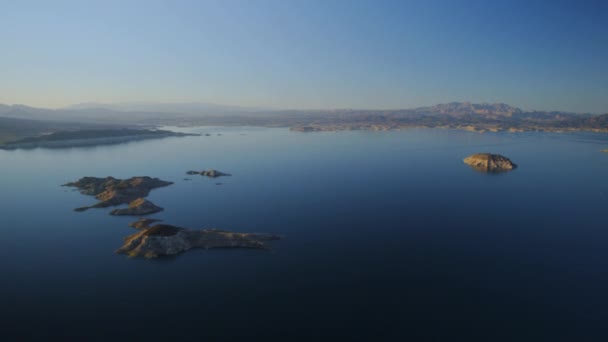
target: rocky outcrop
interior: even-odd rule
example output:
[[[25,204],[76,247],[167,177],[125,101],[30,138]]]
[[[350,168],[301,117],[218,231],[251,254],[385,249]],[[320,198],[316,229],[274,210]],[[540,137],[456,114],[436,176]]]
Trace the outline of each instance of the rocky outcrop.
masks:
[[[142,230],[125,238],[124,245],[115,252],[125,254],[131,257],[135,257],[156,258],[162,256],[175,255],[194,248],[201,248],[205,249],[216,248],[242,248],[265,249],[269,248],[269,242],[280,238],[276,235],[243,233],[238,233],[214,229],[195,230],[183,228],[165,224],[157,224],[153,226],[148,226],[152,221],[141,221],[133,222],[133,226],[138,227]]]
[[[82,194],[94,196],[100,201],[92,206],[76,208],[75,211],[83,211],[92,208],[101,208],[125,204],[129,204],[134,201],[141,198],[147,197],[152,189],[167,186],[173,184],[172,182],[164,181],[157,178],[146,177],[134,177],[127,179],[118,179],[111,177],[102,178],[92,177],[85,177],[75,182],[64,184],[64,186],[75,187],[79,189]]]
[[[137,229],[142,229],[149,228],[149,226],[153,223],[157,222],[161,222],[163,220],[148,218],[142,218],[138,220],[130,223],[129,222],[129,227],[131,227]]]
[[[189,175],[193,175],[198,174],[202,176],[210,177],[211,178],[215,178],[223,176],[231,176],[231,174],[221,172],[213,169],[208,169],[210,170],[196,171],[187,171],[186,173]]]
[[[511,160],[503,156],[495,154],[485,153],[480,153],[469,156],[462,161],[475,169],[479,171],[488,172],[499,172],[510,171],[518,167]]]
[[[150,214],[158,212],[163,210],[163,208],[157,206],[153,203],[149,201],[144,198],[139,198],[131,202],[130,201],[128,208],[115,209],[109,214],[118,216],[121,215],[126,215],[141,216]]]

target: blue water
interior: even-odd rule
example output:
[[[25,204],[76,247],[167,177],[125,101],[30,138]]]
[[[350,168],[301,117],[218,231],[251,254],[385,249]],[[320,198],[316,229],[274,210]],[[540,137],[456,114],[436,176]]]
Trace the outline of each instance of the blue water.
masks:
[[[241,337],[250,340],[345,340],[500,341],[605,341],[608,337],[608,229],[606,215],[608,204],[608,154],[598,152],[608,146],[608,136],[596,134],[495,133],[481,134],[449,130],[415,129],[391,132],[295,133],[282,128],[204,128],[184,129],[212,136],[176,138],[88,148],[0,151],[0,275],[0,316],[4,341],[58,337],[81,340],[153,339],[224,340]],[[131,259],[114,253],[124,237],[135,232],[126,225],[134,219],[107,215],[111,208],[78,213],[71,210],[96,201],[59,185],[86,176],[110,176],[124,178],[144,174],[176,182],[170,187],[154,190],[148,198],[166,210],[153,216],[174,225],[194,228],[213,227],[238,231],[283,234],[270,251],[246,250],[194,250],[175,257],[157,260]],[[464,165],[461,159],[477,151],[505,154],[521,166],[514,172],[496,175],[481,174]],[[186,170],[215,168],[234,175],[216,180],[184,174]]]

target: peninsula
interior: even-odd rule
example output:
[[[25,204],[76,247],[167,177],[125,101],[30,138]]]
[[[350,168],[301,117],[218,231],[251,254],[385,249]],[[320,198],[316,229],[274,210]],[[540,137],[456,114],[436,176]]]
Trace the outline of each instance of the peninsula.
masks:
[[[6,142],[5,144],[0,145],[0,149],[5,149],[9,150],[18,149],[49,148],[81,147],[88,146],[116,144],[133,141],[164,138],[171,137],[181,137],[197,135],[198,134],[191,134],[181,133],[163,130],[129,129],[99,129],[85,130],[61,131],[30,137],[23,138],[18,140]]]

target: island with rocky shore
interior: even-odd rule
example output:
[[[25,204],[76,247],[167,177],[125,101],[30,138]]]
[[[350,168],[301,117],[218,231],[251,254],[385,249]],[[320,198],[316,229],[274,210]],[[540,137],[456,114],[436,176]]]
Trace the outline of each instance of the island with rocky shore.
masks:
[[[279,239],[279,236],[270,234],[240,233],[215,229],[204,229],[198,230],[183,228],[166,224],[149,225],[159,220],[144,219],[129,224],[140,231],[125,238],[124,244],[115,252],[133,257],[158,258],[156,257],[175,255],[194,248],[210,249],[215,248],[235,248],[268,249],[270,241]]]
[[[130,201],[128,208],[122,208],[116,209],[110,212],[110,215],[120,216],[125,215],[136,216],[140,216],[147,215],[159,212],[164,209],[149,201],[144,198],[139,198],[131,202]]]
[[[114,215],[140,215],[136,212],[145,212],[149,213],[163,210],[152,203],[144,199],[154,189],[171,185],[173,182],[164,181],[157,178],[145,177],[134,177],[127,179],[119,179],[112,177],[101,178],[93,177],[84,177],[75,182],[64,184],[64,186],[78,188],[82,194],[96,197],[99,202],[91,206],[80,207],[75,209],[75,211],[84,211],[91,208],[102,208],[124,204],[129,204],[129,208],[111,212]]]
[[[476,170],[484,172],[493,173],[509,171],[514,170],[518,166],[508,158],[498,154],[482,153],[478,153],[472,155],[468,157],[463,160],[465,164],[467,164]]]

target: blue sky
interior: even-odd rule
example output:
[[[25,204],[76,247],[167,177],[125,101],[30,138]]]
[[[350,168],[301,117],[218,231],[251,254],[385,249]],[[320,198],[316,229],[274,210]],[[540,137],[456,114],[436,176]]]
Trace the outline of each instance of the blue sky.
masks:
[[[406,108],[451,101],[503,102],[526,109],[555,109],[582,112],[608,113],[608,1],[456,1],[357,1],[353,0],[203,1],[0,1],[0,103],[19,103],[47,107],[58,107],[81,102],[124,102],[128,101],[193,102],[197,101],[236,105],[291,108]]]

